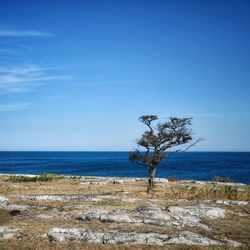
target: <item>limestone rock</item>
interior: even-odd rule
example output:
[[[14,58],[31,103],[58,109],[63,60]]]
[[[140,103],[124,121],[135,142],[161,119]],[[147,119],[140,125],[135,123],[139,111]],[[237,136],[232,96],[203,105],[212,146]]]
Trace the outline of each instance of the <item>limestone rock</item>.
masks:
[[[162,209],[162,208],[154,206],[145,206],[139,207],[134,211],[129,212],[125,210],[121,210],[110,212],[106,210],[102,209],[93,209],[89,211],[85,212],[78,212],[76,215],[76,219],[83,220],[98,220],[105,223],[105,222],[112,223],[114,222],[119,223],[142,224],[148,224],[163,227],[174,227],[181,228],[186,226],[190,226],[192,227],[196,226],[206,228],[208,227],[200,222],[205,218],[215,219],[218,218],[224,218],[225,210],[217,207],[210,207],[202,204],[195,206],[172,206],[168,208],[168,211]]]
[[[199,234],[194,233],[187,231],[185,231],[178,234],[169,240],[169,243],[181,244],[194,245],[221,245],[222,243],[216,240],[211,239],[207,237],[205,237]]]
[[[218,200],[214,203],[218,204],[229,205],[242,205],[244,206],[249,204],[249,202],[245,201],[241,201],[227,200]]]
[[[9,210],[19,210],[24,211],[22,210],[27,210],[31,207],[29,205],[21,204],[9,204],[6,208]]]
[[[8,204],[9,204],[9,199],[5,198],[7,197],[1,196],[0,197],[0,206],[4,206]]]
[[[140,214],[141,216],[150,217],[158,215],[159,213],[163,213],[162,212],[161,208],[154,206],[140,206],[142,207],[138,207],[137,210]]]
[[[86,212],[80,212],[76,214],[76,219],[81,220],[98,220],[102,222],[108,222],[113,223],[111,222],[124,223],[132,223],[134,222],[130,217],[128,214],[116,213],[109,213],[108,211],[101,209],[93,209],[89,211],[85,213]]]
[[[119,232],[115,231],[107,232],[98,232],[87,230],[83,228],[51,228],[47,234],[50,241],[57,241],[61,242],[66,241],[88,241],[92,243],[101,244],[154,244],[158,245],[171,244],[202,245],[223,245],[224,242],[208,238],[199,234],[194,233],[186,231],[182,232],[178,234],[166,234],[150,233],[128,232]],[[227,243],[235,246],[236,242],[227,241]]]
[[[14,204],[9,201],[10,200],[3,196],[0,196],[0,207],[1,207],[8,210],[26,210],[30,208],[30,206],[29,205],[21,204]]]
[[[21,234],[21,230],[18,228],[13,228],[2,226],[0,226],[0,240],[1,238],[4,239],[8,239],[16,237],[19,237]]]
[[[76,215],[76,219],[81,220],[92,220],[94,219],[99,220],[102,214],[103,215],[104,215],[108,213],[109,212],[103,209],[93,209],[87,212],[78,212]]]
[[[143,200],[142,199],[134,198],[122,198],[121,200],[122,202],[133,203],[139,201]]]
[[[49,230],[48,234],[47,234],[50,241],[57,241],[59,242],[77,240],[81,241],[86,239],[86,232],[84,229],[74,228],[54,228],[50,230]]]
[[[129,183],[134,181],[134,179],[127,180],[117,179],[108,179],[108,180],[92,181],[85,181],[80,183],[80,184],[85,185],[109,185],[120,184],[118,185],[125,184],[129,184]]]
[[[200,205],[192,206],[172,206],[167,209],[173,214],[182,218],[187,218],[196,221],[198,221],[203,218],[207,218],[206,217],[215,219],[216,218],[224,218],[225,214],[225,210],[217,207],[211,207],[204,204],[198,204]]]
[[[65,202],[73,200],[78,200],[87,198],[85,196],[77,195],[23,195],[19,198],[26,199],[42,201],[58,201]]]

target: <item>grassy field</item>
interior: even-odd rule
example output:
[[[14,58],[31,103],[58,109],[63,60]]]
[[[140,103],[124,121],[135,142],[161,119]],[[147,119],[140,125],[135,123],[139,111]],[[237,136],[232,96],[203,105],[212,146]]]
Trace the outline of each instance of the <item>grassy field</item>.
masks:
[[[192,181],[174,181],[167,183],[158,183],[154,188],[154,192],[150,194],[146,194],[146,181],[140,179],[124,184],[83,185],[82,182],[91,181],[98,181],[101,179],[74,177],[66,177],[51,175],[37,178],[31,177],[20,177],[0,176],[0,194],[8,199],[11,203],[19,205],[27,205],[31,208],[24,210],[0,208],[0,225],[15,228],[19,228],[24,231],[19,238],[11,239],[0,239],[0,249],[233,249],[233,247],[227,246],[190,246],[174,244],[162,246],[152,245],[105,245],[93,244],[86,242],[65,242],[61,243],[49,241],[46,235],[49,229],[55,227],[86,227],[91,230],[103,232],[109,231],[130,232],[152,232],[165,234],[174,233],[185,230],[195,232],[214,239],[226,238],[243,244],[238,249],[250,249],[250,208],[249,204],[234,204],[230,205],[223,203],[223,200],[242,201],[249,201],[250,195],[250,186],[236,185],[229,183],[221,183],[215,182],[203,183]],[[141,225],[121,223],[102,223],[98,221],[89,221],[85,222],[74,219],[75,214],[82,210],[86,211],[92,208],[102,208],[109,211],[118,210],[132,210],[142,206],[153,205],[167,209],[170,206],[184,206],[215,202],[219,200],[217,206],[227,210],[225,219],[211,220],[207,219],[202,222],[209,227],[209,229],[199,228],[174,228],[158,227],[151,225]],[[54,199],[36,199],[37,196],[45,195],[55,197],[66,197],[66,200]],[[67,197],[74,197],[69,199]]]

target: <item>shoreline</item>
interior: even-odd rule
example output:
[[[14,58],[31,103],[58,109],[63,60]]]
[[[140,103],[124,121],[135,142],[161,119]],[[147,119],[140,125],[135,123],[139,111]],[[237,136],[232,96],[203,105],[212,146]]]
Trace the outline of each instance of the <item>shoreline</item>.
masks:
[[[149,177],[127,177],[111,176],[113,177],[105,176],[91,176],[73,175],[55,174],[51,173],[45,174],[4,174],[0,173],[0,177],[10,177],[12,176],[33,178],[45,176],[52,176],[56,178],[67,178],[72,179],[76,178],[81,179],[95,179],[103,181],[104,180],[115,180],[119,181],[120,180],[141,181],[147,181]],[[153,178],[156,183],[158,182],[167,184],[168,183],[176,182],[181,183],[194,183],[203,185],[204,184],[214,184],[212,183],[219,184],[237,186],[250,186],[250,185],[245,183],[231,182],[218,182],[209,180],[209,181],[196,180],[194,179],[188,180],[184,180],[180,179],[173,181],[169,181],[168,178]]]

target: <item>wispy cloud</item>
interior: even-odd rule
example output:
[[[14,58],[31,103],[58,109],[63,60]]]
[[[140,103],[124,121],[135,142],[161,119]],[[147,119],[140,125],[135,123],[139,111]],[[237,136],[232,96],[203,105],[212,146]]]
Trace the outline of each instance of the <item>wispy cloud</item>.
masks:
[[[52,34],[47,32],[32,30],[14,30],[6,29],[4,30],[0,30],[0,37],[51,37],[54,35]]]
[[[35,72],[44,71],[44,68],[42,68],[38,66],[33,64],[28,64],[30,65],[22,66],[18,66],[20,67],[15,66],[11,67],[1,67],[0,65],[0,73],[4,73],[17,74],[25,74]]]
[[[11,92],[9,93],[18,92],[24,92],[31,91],[33,88],[38,86],[42,84],[42,82],[48,81],[69,79],[70,77],[62,75],[56,75],[52,74],[45,68],[40,67],[36,65],[28,65],[24,66],[2,67],[0,67],[0,92]]]
[[[15,104],[11,103],[13,104],[0,104],[0,111],[11,111],[22,110],[27,108],[32,104],[30,103],[13,103]]]
[[[0,77],[0,84],[5,84],[20,83],[37,82],[41,81],[56,80],[61,80],[66,78],[63,76],[52,75],[50,76],[36,76],[32,75],[24,76],[18,76],[10,74],[7,75],[1,76]]]

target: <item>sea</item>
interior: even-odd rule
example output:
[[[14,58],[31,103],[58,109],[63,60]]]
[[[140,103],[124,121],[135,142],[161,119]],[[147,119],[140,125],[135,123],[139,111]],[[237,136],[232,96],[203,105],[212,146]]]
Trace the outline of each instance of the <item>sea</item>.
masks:
[[[5,151],[0,153],[0,174],[46,174],[51,173],[67,175],[88,176],[123,177],[148,177],[147,169],[143,166],[129,162],[128,157],[128,152],[40,152]],[[228,177],[235,182],[250,184],[250,152],[182,152],[184,153],[173,154],[161,162],[158,166],[156,176],[160,178],[176,177],[177,179],[194,180],[210,180],[215,176],[223,176]]]

